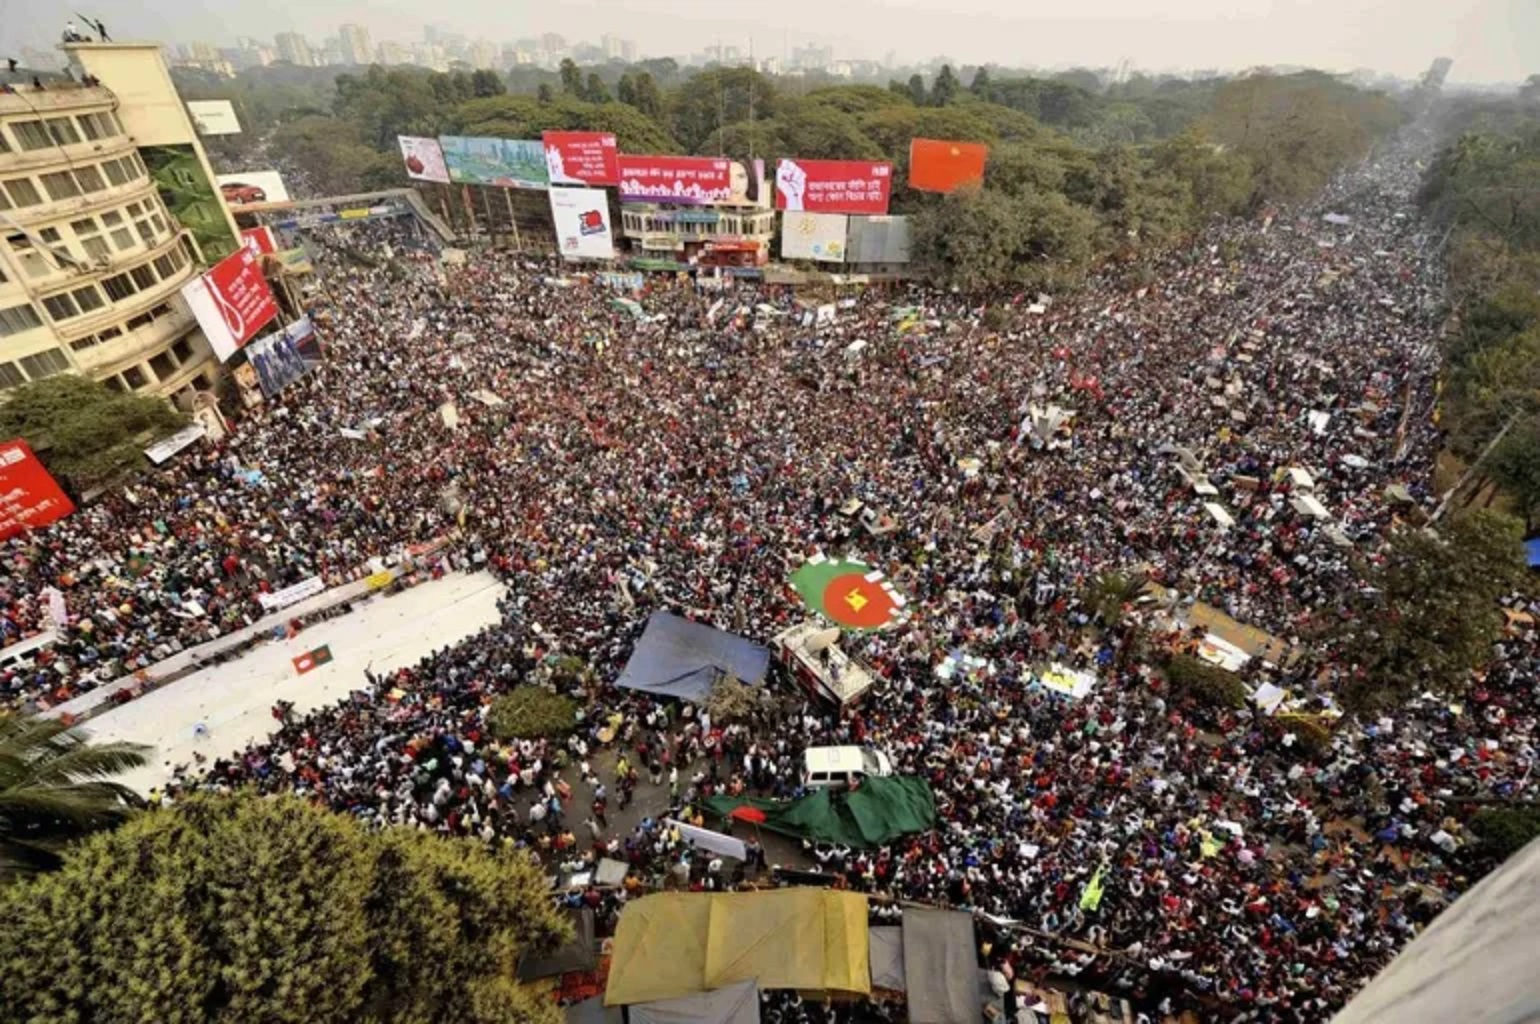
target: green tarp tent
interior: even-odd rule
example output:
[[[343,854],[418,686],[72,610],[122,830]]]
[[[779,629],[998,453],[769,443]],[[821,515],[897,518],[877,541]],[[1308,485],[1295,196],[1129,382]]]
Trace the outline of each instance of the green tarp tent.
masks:
[[[762,827],[791,836],[864,848],[883,845],[902,835],[924,831],[933,827],[937,820],[934,795],[928,783],[915,777],[865,778],[854,792],[823,789],[795,801],[778,801],[760,798],[715,796],[702,801],[707,810],[725,820],[737,806],[755,807],[766,815]]]

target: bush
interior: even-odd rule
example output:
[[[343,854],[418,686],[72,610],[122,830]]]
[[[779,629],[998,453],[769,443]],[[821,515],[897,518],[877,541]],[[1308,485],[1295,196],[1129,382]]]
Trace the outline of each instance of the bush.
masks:
[[[1179,654],[1172,656],[1165,670],[1173,690],[1213,707],[1242,709],[1246,702],[1246,689],[1236,674],[1212,665],[1192,655]]]
[[[1540,807],[1498,807],[1481,810],[1471,822],[1471,831],[1481,840],[1482,848],[1503,861],[1528,844],[1531,840],[1540,835]]]
[[[564,735],[575,729],[578,707],[575,701],[535,686],[522,686],[492,701],[487,717],[487,725],[494,736],[501,740],[543,738]]]

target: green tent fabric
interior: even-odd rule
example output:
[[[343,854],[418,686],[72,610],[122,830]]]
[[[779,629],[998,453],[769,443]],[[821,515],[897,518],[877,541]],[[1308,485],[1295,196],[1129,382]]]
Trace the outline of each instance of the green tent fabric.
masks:
[[[777,801],[763,798],[716,796],[703,800],[705,809],[724,819],[736,808],[744,805],[760,809],[767,817],[762,827],[787,835],[863,848],[883,845],[903,835],[932,829],[937,820],[934,794],[926,781],[915,777],[866,778],[854,792],[823,789],[795,801]]]

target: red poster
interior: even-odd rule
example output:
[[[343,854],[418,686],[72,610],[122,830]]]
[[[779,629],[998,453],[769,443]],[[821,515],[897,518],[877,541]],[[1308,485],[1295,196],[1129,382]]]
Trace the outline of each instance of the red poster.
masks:
[[[215,265],[204,277],[210,295],[224,320],[235,348],[241,347],[277,316],[278,308],[274,297],[260,269],[260,261],[248,246],[243,246],[240,250]]]
[[[882,215],[887,213],[891,191],[891,165],[884,162],[839,161],[783,159],[778,162],[776,177],[776,209],[783,210],[814,212]]]
[[[919,190],[949,193],[965,185],[982,183],[988,150],[985,144],[916,138],[911,141],[909,187]]]
[[[609,133],[569,131],[547,131],[542,134],[550,180],[554,184],[584,184],[598,186],[612,186],[618,184],[620,177],[619,158],[615,135]]]
[[[619,155],[619,189],[623,201],[668,203],[690,205],[709,205],[734,201],[748,202],[749,179],[742,164],[725,158]],[[733,198],[741,192],[741,200]]]
[[[0,444],[0,541],[7,540],[28,529],[46,526],[72,513],[75,507],[24,440],[18,439]]]
[[[274,254],[278,249],[271,228],[267,226],[260,226],[255,228],[245,229],[241,231],[243,243],[249,247],[254,247],[255,251],[260,255]]]

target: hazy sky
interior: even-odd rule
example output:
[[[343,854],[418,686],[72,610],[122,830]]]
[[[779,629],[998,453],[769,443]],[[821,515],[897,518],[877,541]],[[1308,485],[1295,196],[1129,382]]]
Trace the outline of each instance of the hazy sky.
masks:
[[[102,17],[115,38],[210,42],[228,46],[245,34],[269,40],[278,31],[299,30],[316,41],[350,20],[368,26],[375,40],[419,40],[426,21],[496,43],[553,31],[576,41],[595,41],[606,32],[636,41],[645,56],[692,53],[718,40],[769,56],[809,42],[833,45],[837,57],[880,58],[892,50],[902,62],[944,54],[962,63],[1051,66],[1115,64],[1125,58],[1145,69],[1242,68],[1259,64],[1301,64],[1339,71],[1365,67],[1407,76],[1422,71],[1437,54],[1455,59],[1451,81],[1515,81],[1540,71],[1540,0],[939,0],[523,0],[451,0],[447,3],[395,0],[110,0],[0,0],[0,56],[27,43],[52,44],[72,12]]]

